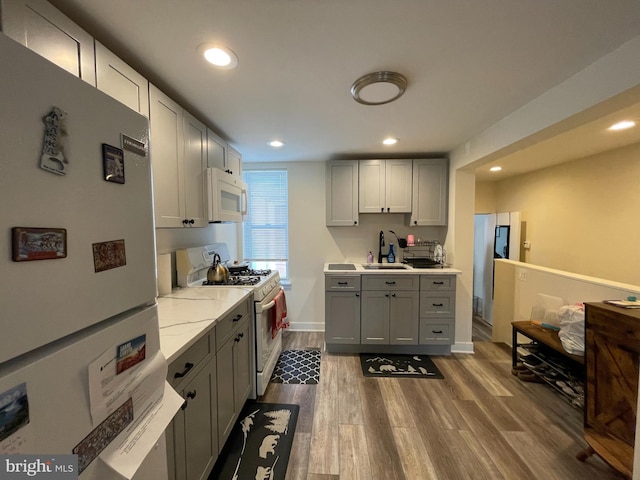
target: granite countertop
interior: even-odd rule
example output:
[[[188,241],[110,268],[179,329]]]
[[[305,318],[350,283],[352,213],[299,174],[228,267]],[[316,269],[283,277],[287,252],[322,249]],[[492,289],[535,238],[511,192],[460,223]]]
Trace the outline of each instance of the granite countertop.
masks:
[[[169,295],[161,296],[157,298],[160,333],[160,348],[169,364],[211,330],[221,318],[252,295],[252,290],[239,287],[194,287],[192,288],[176,288]]]
[[[355,275],[368,274],[384,274],[388,275],[421,274],[437,275],[452,274],[461,274],[463,271],[446,266],[442,268],[415,268],[408,264],[396,263],[392,264],[384,263],[380,264],[376,263],[370,265],[378,268],[366,268],[362,262],[329,262],[324,264],[324,274],[351,274]],[[405,267],[403,268],[392,268],[394,267]]]

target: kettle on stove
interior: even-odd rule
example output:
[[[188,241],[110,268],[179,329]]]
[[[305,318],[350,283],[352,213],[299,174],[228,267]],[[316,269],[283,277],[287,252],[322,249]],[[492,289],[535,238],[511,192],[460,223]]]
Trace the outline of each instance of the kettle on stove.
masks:
[[[227,267],[221,263],[221,258],[219,254],[215,252],[212,265],[207,272],[207,281],[210,283],[222,284],[227,282],[229,278],[229,271]]]

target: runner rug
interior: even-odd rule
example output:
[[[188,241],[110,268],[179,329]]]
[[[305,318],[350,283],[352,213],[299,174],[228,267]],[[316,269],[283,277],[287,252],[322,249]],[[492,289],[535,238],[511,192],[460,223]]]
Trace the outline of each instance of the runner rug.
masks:
[[[361,353],[360,358],[363,375],[369,377],[419,378],[436,379],[443,379],[444,377],[428,355],[370,354]]]
[[[236,424],[231,433],[208,480],[257,479],[283,480],[285,477],[299,411],[299,405],[248,402],[243,409]]]

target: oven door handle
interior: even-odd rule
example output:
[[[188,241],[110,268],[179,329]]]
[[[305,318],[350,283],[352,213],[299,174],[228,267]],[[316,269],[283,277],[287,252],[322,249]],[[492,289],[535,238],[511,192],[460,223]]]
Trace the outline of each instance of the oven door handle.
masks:
[[[275,300],[273,300],[263,305],[260,304],[256,306],[256,313],[262,313],[271,309],[275,306]]]

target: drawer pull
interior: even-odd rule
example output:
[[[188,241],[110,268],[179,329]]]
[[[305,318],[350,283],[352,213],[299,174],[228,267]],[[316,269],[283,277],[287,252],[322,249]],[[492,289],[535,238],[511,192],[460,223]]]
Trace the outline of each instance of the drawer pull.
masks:
[[[235,316],[232,321],[235,322],[236,322],[243,318],[243,315],[241,314],[239,314]]]
[[[348,282],[338,282],[338,285],[348,285]]]
[[[441,303],[437,304],[435,303],[431,304],[435,307],[443,307],[443,304]]]
[[[384,282],[388,285],[394,285],[397,283],[394,281],[386,281]]]
[[[435,334],[441,334],[444,332],[441,330],[432,330],[432,333]]]
[[[194,364],[189,362],[186,362],[185,364],[185,368],[182,372],[178,372],[174,374],[174,378],[181,378],[185,376],[194,366]]]
[[[432,284],[435,285],[444,285],[444,282],[442,281],[437,281],[439,282],[433,281]]]

